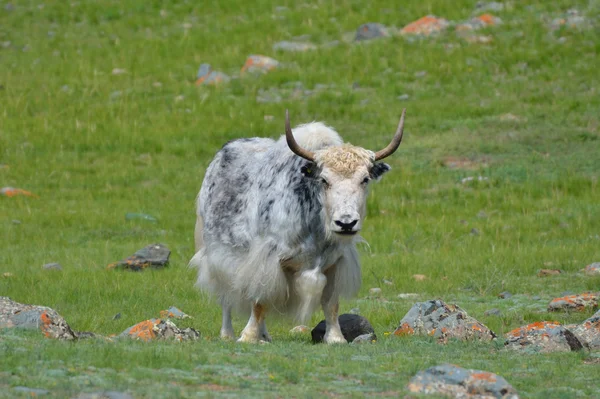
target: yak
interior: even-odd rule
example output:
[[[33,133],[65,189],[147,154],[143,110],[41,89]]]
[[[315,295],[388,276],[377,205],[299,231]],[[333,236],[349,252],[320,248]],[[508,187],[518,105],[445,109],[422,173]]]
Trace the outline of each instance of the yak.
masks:
[[[366,201],[370,184],[391,169],[389,165],[380,161],[396,151],[402,140],[405,114],[403,110],[395,135],[386,148],[376,152],[345,143],[336,131],[320,122],[306,123],[291,130],[289,114],[286,110],[285,135],[275,141],[269,138],[244,138],[230,141],[219,150],[207,168],[197,199],[195,238],[196,252],[189,265],[198,268],[196,287],[215,296],[222,306],[222,325],[220,334],[223,339],[235,339],[231,318],[232,310],[250,313],[249,320],[237,342],[272,341],[265,324],[266,312],[284,314],[301,322],[307,320],[321,304],[326,320],[325,343],[346,343],[340,328],[338,317],[340,297],[349,298],[355,296],[361,286],[361,272],[356,243],[362,240],[359,235],[366,212]]]

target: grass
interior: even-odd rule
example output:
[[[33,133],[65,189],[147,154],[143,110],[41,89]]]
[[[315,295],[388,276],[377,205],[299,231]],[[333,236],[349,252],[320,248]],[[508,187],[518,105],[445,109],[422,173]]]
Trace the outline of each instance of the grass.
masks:
[[[598,354],[577,353],[525,356],[501,351],[500,345],[451,343],[443,347],[426,338],[399,338],[383,334],[393,330],[414,301],[396,299],[398,293],[417,292],[422,300],[437,298],[455,302],[499,334],[534,320],[582,321],[591,314],[547,314],[547,302],[566,291],[598,290],[600,279],[583,276],[578,270],[600,258],[599,151],[599,41],[596,29],[548,29],[549,21],[574,7],[597,25],[600,9],[598,1],[520,1],[498,14],[505,23],[478,33],[494,37],[490,44],[470,44],[450,30],[438,37],[421,40],[394,37],[355,45],[340,39],[363,23],[374,21],[398,28],[430,12],[457,22],[475,15],[475,0],[409,2],[400,6],[381,1],[293,3],[227,1],[203,7],[192,2],[43,2],[31,0],[0,7],[0,165],[0,185],[32,190],[40,198],[0,197],[0,273],[13,273],[11,278],[0,277],[0,295],[57,309],[75,330],[114,334],[175,304],[195,318],[183,324],[201,330],[203,341],[189,344],[157,343],[54,342],[31,333],[0,330],[0,397],[18,395],[9,388],[21,385],[48,389],[50,398],[72,396],[82,391],[126,390],[136,397],[242,396],[403,395],[409,378],[421,369],[443,362],[500,373],[525,397],[578,398],[600,395],[585,357]],[[194,201],[206,166],[225,141],[239,137],[282,135],[284,110],[289,107],[293,124],[322,119],[351,142],[374,150],[388,144],[403,106],[407,108],[405,141],[389,162],[394,170],[372,189],[363,235],[371,246],[361,248],[364,279],[358,300],[342,303],[342,312],[355,307],[372,322],[380,338],[378,345],[338,347],[312,346],[308,336],[289,336],[291,325],[278,319],[270,322],[274,344],[256,347],[219,342],[219,307],[193,290],[194,272],[185,266],[193,254]],[[249,54],[268,54],[285,66],[264,76],[244,76],[218,88],[193,85],[199,63],[236,76]],[[105,270],[105,266],[152,242],[164,242],[172,251],[169,268],[132,274]],[[306,97],[268,104],[255,101],[260,90],[281,90],[297,80],[310,90],[321,83],[332,86]],[[273,43],[306,34],[316,45],[339,39],[341,44],[304,53],[273,52]],[[444,166],[447,156],[471,161],[472,167],[452,169]],[[126,212],[143,212],[158,218],[158,223],[125,219]],[[368,288],[380,286],[389,302],[367,299]],[[561,268],[564,275],[538,278],[538,268]],[[42,264],[61,262],[63,272],[42,271]],[[504,316],[484,316],[485,309],[500,308]],[[461,183],[462,178],[480,176],[487,180]],[[507,290],[515,296],[503,301],[496,296]],[[426,281],[414,281],[412,274],[425,274]],[[234,323],[238,332],[246,322],[238,318]],[[127,73],[112,74],[119,67]]]

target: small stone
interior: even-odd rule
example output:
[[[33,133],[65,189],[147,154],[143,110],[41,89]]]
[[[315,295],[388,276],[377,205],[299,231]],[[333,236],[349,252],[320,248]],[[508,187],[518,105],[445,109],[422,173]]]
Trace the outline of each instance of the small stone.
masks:
[[[470,232],[470,234],[477,236],[481,235],[480,234],[480,231],[476,228],[472,228]]]
[[[160,311],[160,317],[163,318],[168,318],[183,319],[192,318],[176,307],[172,306],[166,310],[164,310]]]
[[[558,269],[540,269],[537,274],[538,277],[543,277],[555,275],[558,275],[562,273],[562,271]]]
[[[289,332],[293,334],[302,334],[306,333],[311,330],[310,329],[308,326],[302,325],[298,325],[291,329]]]
[[[134,397],[127,393],[115,391],[101,391],[103,392],[83,393],[79,394],[79,395],[73,399],[134,399]]]
[[[358,307],[354,307],[356,308],[352,308],[349,312],[351,314],[353,314],[358,315],[359,313],[360,312]]]
[[[155,82],[151,85],[154,87],[158,88],[162,87],[162,83],[157,81],[158,82]]]
[[[20,220],[14,219],[10,222],[13,224],[18,225],[22,224],[22,222]]]
[[[195,85],[217,85],[221,83],[225,83],[230,81],[231,79],[229,76],[222,72],[212,70],[210,64],[203,63],[201,64],[197,73]]]
[[[476,4],[476,8],[481,11],[493,11],[497,12],[505,10],[504,9],[504,5],[503,3],[492,1],[494,2],[485,2],[481,1]]]
[[[404,35],[417,35],[428,36],[439,33],[446,29],[449,25],[449,22],[445,19],[437,17],[433,15],[427,15],[407,25],[401,29],[400,33]]]
[[[4,187],[0,189],[0,195],[3,195],[10,198],[10,197],[23,196],[33,197],[37,197],[37,196],[29,191],[23,189],[11,187]]]
[[[387,28],[383,25],[379,23],[367,23],[358,27],[355,37],[355,41],[359,41],[370,40],[383,37],[388,37],[389,35]]]
[[[274,120],[274,116],[272,115],[264,115],[264,120],[267,121],[272,121]]]
[[[489,399],[493,398],[512,399],[519,399],[516,390],[503,378],[493,373],[478,370],[466,369],[450,364],[445,364],[436,366],[423,371],[419,371],[410,381],[408,385],[408,390],[413,393],[434,394],[455,398],[470,398]]]
[[[482,210],[477,213],[476,217],[485,219],[485,218],[489,217],[488,216],[485,211]]]
[[[374,287],[374,288],[369,289],[369,294],[373,296],[377,296],[381,295],[382,291],[382,289],[378,287]]]
[[[418,298],[419,294],[415,293],[401,293],[396,297],[399,299],[413,299]]]
[[[122,316],[120,312],[116,314],[112,317],[112,320],[119,320]]]
[[[592,276],[600,276],[600,262],[596,262],[586,266],[584,269],[584,273],[587,275]]]
[[[375,343],[377,340],[376,334],[372,333],[366,333],[368,334],[364,334],[360,335],[353,340],[352,343],[353,344],[371,343]]]
[[[484,316],[498,316],[498,317],[502,316],[502,312],[498,309],[497,308],[493,308],[484,312]]]
[[[161,268],[167,265],[169,261],[170,251],[164,244],[152,244],[139,250],[129,257],[121,261],[107,265],[107,269],[126,269],[136,271],[144,270],[148,267],[157,268]]]
[[[253,73],[257,72],[264,73],[271,71],[279,67],[279,62],[272,58],[266,56],[260,55],[250,55],[247,59],[241,70],[242,73],[246,72]]]
[[[183,95],[179,95],[174,98],[175,102],[180,102],[184,100],[185,98],[185,96]]]
[[[423,281],[427,279],[427,276],[422,274],[415,274],[411,276],[416,281]]]
[[[418,71],[414,73],[414,76],[418,78],[425,77],[427,75],[427,71],[421,70],[423,71]]]
[[[14,274],[9,272],[5,272],[2,274],[3,278],[10,278],[14,276]]]
[[[352,342],[359,336],[366,334],[373,334],[373,339],[377,339],[373,328],[367,319],[362,316],[351,314],[343,314],[339,316],[339,322],[342,333],[344,337],[348,342]],[[322,342],[325,334],[325,330],[326,324],[324,319],[311,331],[312,341],[314,343],[318,343]]]
[[[488,341],[496,338],[496,334],[487,327],[469,315],[457,305],[447,304],[440,300],[431,300],[429,301],[416,303],[400,321],[398,328],[394,331],[394,335],[402,336],[411,335],[419,335],[432,336],[438,339],[438,342],[445,343],[452,338],[462,340],[483,340]]]
[[[120,68],[115,68],[112,70],[112,74],[115,75],[120,75],[125,74],[128,72],[124,69]]]
[[[513,350],[524,351],[531,353],[539,353],[560,352],[581,350],[583,347],[581,343],[573,333],[556,322],[543,321],[529,324],[511,331],[506,334],[505,348]]]
[[[22,386],[18,386],[13,388],[13,390],[17,392],[26,394],[29,397],[34,397],[46,395],[50,393],[48,390],[35,388],[30,388]]]
[[[148,341],[159,339],[173,339],[177,341],[192,340],[197,340],[200,336],[199,332],[192,328],[180,329],[172,322],[169,320],[151,319],[139,323],[133,326],[128,328],[119,335],[119,337],[127,337],[135,340]]]
[[[499,298],[504,299],[508,299],[512,297],[512,294],[510,292],[506,291],[499,293],[498,296]]]
[[[312,43],[304,42],[281,41],[274,44],[273,47],[275,51],[279,50],[283,51],[298,52],[303,52],[316,49],[318,47]]]
[[[586,292],[581,294],[575,295],[570,295],[557,298],[553,299],[548,306],[548,311],[559,311],[563,310],[582,311],[588,308],[597,308],[600,295],[600,292]]]
[[[494,26],[502,24],[502,19],[487,13],[471,19],[456,26],[456,31],[460,33],[464,32],[478,30],[490,26]]]
[[[394,285],[392,281],[385,279],[383,279],[382,282],[387,285],[392,286]]]
[[[397,97],[397,99],[401,101],[405,101],[409,99],[411,97],[407,94],[402,94]]]
[[[461,183],[464,184],[468,182],[475,181],[487,181],[488,179],[487,177],[479,176],[475,178],[476,177],[469,176],[471,177],[466,177],[462,179],[461,178]]]
[[[44,264],[42,267],[43,270],[58,270],[58,271],[62,270],[62,266],[58,263],[47,263],[49,264]]]

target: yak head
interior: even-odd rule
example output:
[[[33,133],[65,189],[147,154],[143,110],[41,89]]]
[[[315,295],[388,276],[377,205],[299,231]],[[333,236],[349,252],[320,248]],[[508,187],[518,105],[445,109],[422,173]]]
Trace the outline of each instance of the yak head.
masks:
[[[377,180],[391,168],[388,164],[379,161],[394,153],[400,145],[403,133],[405,110],[403,112],[397,130],[390,144],[382,150],[375,152],[359,147],[348,144],[328,147],[313,152],[299,146],[294,137],[290,126],[289,115],[286,110],[286,138],[289,148],[297,155],[311,162],[300,169],[304,176],[317,180],[322,187],[322,200],[326,232],[337,237],[351,237],[361,230],[363,221],[366,214],[366,202],[369,184],[372,180]]]

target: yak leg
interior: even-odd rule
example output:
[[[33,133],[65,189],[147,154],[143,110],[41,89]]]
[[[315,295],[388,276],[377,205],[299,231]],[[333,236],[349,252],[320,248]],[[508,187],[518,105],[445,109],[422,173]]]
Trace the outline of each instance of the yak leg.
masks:
[[[327,279],[327,283],[323,291],[323,294],[321,298],[321,303],[325,317],[326,325],[326,330],[324,338],[324,342],[328,344],[341,343],[347,343],[347,342],[342,333],[340,328],[338,315],[339,309],[339,296],[335,289],[335,266],[329,268],[326,273]]]
[[[265,317],[266,311],[264,306],[256,302],[253,306],[250,318],[246,326],[243,330],[240,337],[236,342],[257,343],[263,339],[262,335],[266,334],[268,336],[266,330]]]
[[[222,302],[222,326],[220,332],[220,338],[227,340],[232,340],[236,337],[233,329],[231,315],[231,309],[232,311],[231,305],[226,304]]]

